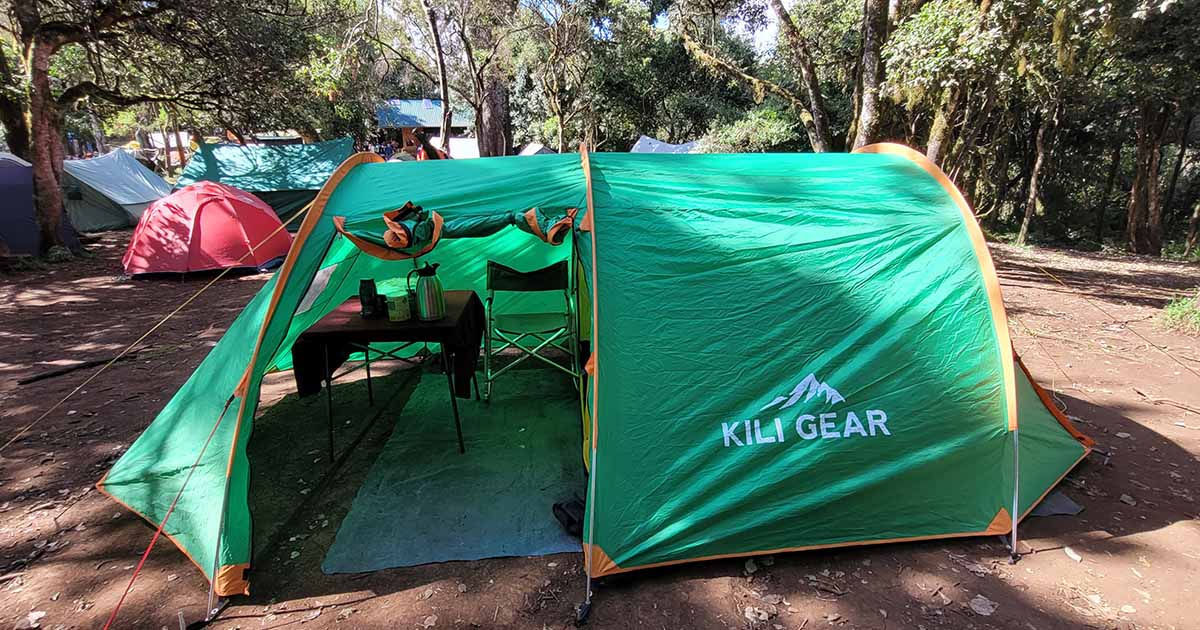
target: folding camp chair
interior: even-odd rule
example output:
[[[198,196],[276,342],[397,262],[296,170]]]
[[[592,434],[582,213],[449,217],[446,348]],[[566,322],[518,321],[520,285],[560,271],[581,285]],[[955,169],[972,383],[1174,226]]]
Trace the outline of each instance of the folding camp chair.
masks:
[[[578,334],[573,301],[569,262],[562,261],[534,271],[521,272],[489,259],[487,267],[485,311],[486,309],[487,331],[484,337],[484,362],[485,400],[490,401],[493,383],[497,377],[530,358],[537,359],[569,375],[577,385],[580,377],[578,366]],[[494,309],[496,292],[538,292],[561,291],[564,299],[564,310],[555,312],[521,313],[497,313]],[[523,353],[510,363],[497,370],[494,365],[497,355],[511,347]],[[570,366],[565,366],[541,354],[548,349],[563,351],[570,357]]]

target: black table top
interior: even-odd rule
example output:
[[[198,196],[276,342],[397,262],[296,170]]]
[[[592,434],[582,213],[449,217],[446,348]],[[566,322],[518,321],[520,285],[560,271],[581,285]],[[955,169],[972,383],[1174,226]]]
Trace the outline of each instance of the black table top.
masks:
[[[421,341],[435,342],[448,341],[457,335],[474,303],[479,303],[479,299],[475,292],[470,290],[452,290],[445,292],[446,314],[442,319],[431,321],[422,321],[417,318],[415,312],[410,320],[394,322],[384,317],[373,319],[365,319],[360,316],[360,304],[357,296],[350,298],[301,334],[300,340],[314,342],[340,341],[363,342],[388,342]]]

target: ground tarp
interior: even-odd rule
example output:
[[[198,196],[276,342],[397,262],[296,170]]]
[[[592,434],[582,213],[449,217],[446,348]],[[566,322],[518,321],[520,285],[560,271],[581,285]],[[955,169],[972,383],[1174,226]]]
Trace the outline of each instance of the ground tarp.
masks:
[[[90,159],[65,161],[63,183],[66,199],[65,204],[73,225],[80,231],[89,232],[135,226],[146,206],[170,193],[170,186],[160,177],[123,150],[116,150],[103,156]]]
[[[496,381],[491,402],[458,401],[465,428],[466,454],[459,454],[445,380],[440,374],[426,374],[396,420],[396,428],[358,493],[322,565],[325,573],[350,573],[421,564],[492,557],[544,555],[579,550],[579,540],[566,535],[550,510],[554,503],[582,495],[583,473],[577,448],[579,437],[579,394],[561,373],[547,369],[509,371]]]

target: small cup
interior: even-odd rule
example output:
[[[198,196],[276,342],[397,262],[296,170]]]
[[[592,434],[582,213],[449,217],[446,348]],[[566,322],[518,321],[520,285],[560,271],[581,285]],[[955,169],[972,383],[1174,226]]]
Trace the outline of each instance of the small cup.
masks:
[[[387,297],[387,306],[388,320],[396,322],[407,321],[412,317],[407,294],[400,294]]]

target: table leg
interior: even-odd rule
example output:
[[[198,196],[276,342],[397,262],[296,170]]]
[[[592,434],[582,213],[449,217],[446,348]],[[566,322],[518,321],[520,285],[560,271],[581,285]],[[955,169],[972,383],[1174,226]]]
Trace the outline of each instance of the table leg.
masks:
[[[334,454],[333,415],[332,382],[332,372],[330,371],[328,345],[323,345],[324,357],[324,365],[327,396],[328,445],[329,447],[329,465],[333,466]]]
[[[369,345],[364,346],[365,365],[367,385],[369,403],[370,407],[374,405],[370,366],[370,350]]]
[[[443,367],[446,373],[454,418],[459,450],[460,454],[466,453],[463,439],[455,389],[453,370],[450,354],[443,343],[442,352]]]

